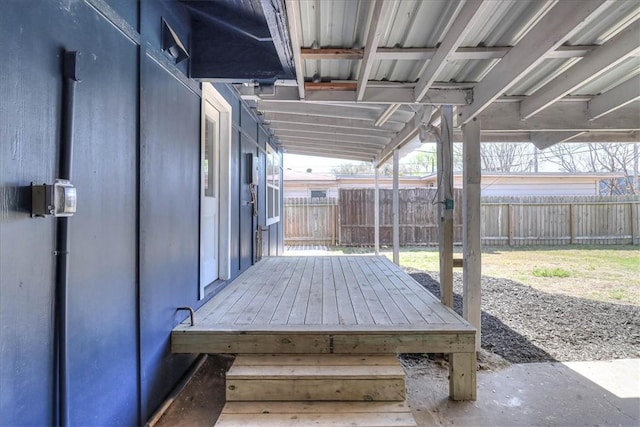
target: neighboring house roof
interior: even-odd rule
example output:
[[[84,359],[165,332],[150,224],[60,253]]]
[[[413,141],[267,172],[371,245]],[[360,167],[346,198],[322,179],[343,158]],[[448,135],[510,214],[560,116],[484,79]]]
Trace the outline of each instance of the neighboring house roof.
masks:
[[[576,180],[587,180],[616,178],[623,177],[625,174],[618,172],[573,173],[561,172],[482,172],[482,179],[498,179],[506,181],[511,180],[539,180],[543,179]],[[427,182],[437,182],[437,174],[431,174],[420,178]],[[454,173],[454,179],[462,179],[462,173]]]
[[[605,179],[620,178],[624,175],[618,172],[610,173],[605,172],[587,173],[543,172],[526,172],[518,173],[488,172],[482,174],[481,185],[483,195],[593,195],[598,193],[599,183]],[[316,188],[323,187],[327,189],[370,188],[375,185],[375,177],[371,175],[338,175],[340,176],[285,171],[285,180],[284,184],[285,192],[289,189]],[[432,187],[437,186],[437,174],[431,174],[424,176],[414,176],[400,177],[399,184],[401,188]],[[385,176],[380,178],[379,184],[381,188],[390,188],[392,184],[392,177]],[[455,188],[462,188],[462,174],[456,173],[453,178]]]
[[[283,180],[286,182],[319,182],[323,181],[330,182],[335,182],[336,180],[335,175],[329,174],[321,174],[309,172],[305,172],[297,171],[289,169],[283,169]]]

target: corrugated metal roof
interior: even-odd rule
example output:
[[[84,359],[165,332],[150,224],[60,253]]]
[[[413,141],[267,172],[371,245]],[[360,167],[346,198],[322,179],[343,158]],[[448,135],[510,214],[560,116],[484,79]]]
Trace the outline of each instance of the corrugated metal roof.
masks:
[[[357,122],[349,122],[349,112],[362,114],[362,109],[343,110],[340,100],[353,97],[354,85],[338,93],[307,90],[307,99],[321,99],[326,106],[324,112],[313,108],[313,115],[302,103],[296,117],[296,123],[279,125],[274,133],[290,152],[305,154],[326,154],[369,160],[377,157],[388,145],[366,137],[379,129],[373,123],[395,100],[384,98],[386,88],[411,88],[430,64],[428,57],[433,55],[452,28],[452,24],[470,3],[463,1],[441,0],[385,0],[385,11],[379,22],[379,39],[370,64],[367,82],[357,82],[364,59],[345,59],[338,54],[317,59],[303,58],[300,73],[306,82],[317,81],[337,83],[353,82],[380,90],[376,105],[367,105],[373,118]],[[513,97],[533,97],[541,88],[568,72],[597,46],[605,43],[640,19],[640,1],[626,0],[607,2],[601,10],[593,1],[564,0],[560,1],[520,0],[499,1],[493,0],[484,2],[467,25],[455,52],[448,56],[436,75],[434,86],[449,88],[472,88],[487,77],[510,49],[517,49],[519,43],[544,22],[563,4],[572,1],[577,14],[590,6],[599,12],[591,14],[589,24],[575,29],[569,28],[562,52],[547,52],[552,56],[531,65],[519,79],[508,84],[501,95]],[[302,49],[322,49],[326,48],[359,49],[360,57],[366,53],[367,37],[373,22],[375,0],[284,0],[300,31],[290,36],[297,38]],[[637,52],[603,74],[572,90],[568,94],[588,99],[640,75],[640,59]],[[326,117],[338,119],[336,136],[351,124],[350,142],[335,143],[337,137],[325,131],[331,126]],[[405,112],[398,124],[409,123],[418,107],[400,96]],[[283,120],[273,112],[265,114],[266,123],[272,118]],[[309,136],[305,134],[316,123],[319,131]],[[636,129],[635,123],[626,123],[620,128]],[[308,121],[299,126],[300,116],[309,116]],[[629,111],[640,108],[636,100]],[[331,105],[326,104],[328,99],[336,99]],[[323,145],[319,133],[327,140]],[[561,53],[576,46],[570,53]],[[296,137],[282,136],[293,133]],[[358,129],[364,129],[358,137]]]

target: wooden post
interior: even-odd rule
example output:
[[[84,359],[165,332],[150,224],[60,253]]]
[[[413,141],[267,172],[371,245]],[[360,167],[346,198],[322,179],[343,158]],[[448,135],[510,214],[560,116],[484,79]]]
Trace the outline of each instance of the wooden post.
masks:
[[[380,237],[379,238],[380,220],[379,215],[380,211],[379,188],[379,169],[377,166],[375,169],[375,179],[374,202],[374,226],[375,256],[379,255]]]
[[[332,246],[336,246],[337,242],[336,243],[337,227],[337,205],[331,201],[330,211],[331,213],[331,225],[332,223],[331,232],[331,244]]]
[[[481,346],[481,216],[480,203],[481,199],[481,167],[480,144],[480,121],[475,119],[462,127],[463,135],[463,230],[463,317],[476,328],[476,350],[480,351]]]
[[[397,149],[393,151],[393,199],[392,201],[393,205],[392,209],[393,223],[393,262],[399,266],[399,193],[399,153]]]
[[[457,401],[477,400],[477,386],[476,371],[477,359],[475,353],[451,353],[449,359],[449,383],[450,399]]]
[[[577,226],[576,221],[575,209],[575,205],[573,203],[569,205],[570,210],[569,213],[570,241],[571,246],[572,245],[576,243]]]
[[[341,223],[342,219],[341,216],[341,212],[342,198],[338,196],[336,207],[336,216],[337,238],[337,246],[341,245],[342,241],[342,237],[341,234],[342,230]],[[340,190],[338,194],[340,195]]]
[[[442,106],[441,111],[441,126],[440,139],[437,145],[437,151],[438,163],[437,168],[439,215],[440,219],[439,228],[439,252],[440,262],[439,267],[441,302],[449,307],[453,308],[453,214],[454,210],[453,201],[453,161],[452,150],[453,128],[453,114],[452,106]]]
[[[514,207],[510,204],[507,205],[508,211],[507,219],[508,229],[508,245],[512,247],[514,240],[514,234],[515,222]]]
[[[637,244],[636,241],[638,238],[638,231],[636,221],[637,223],[636,204],[636,203],[632,202],[629,202],[630,210],[630,222],[631,240],[631,244],[633,245]],[[637,243],[640,244],[640,242]]]

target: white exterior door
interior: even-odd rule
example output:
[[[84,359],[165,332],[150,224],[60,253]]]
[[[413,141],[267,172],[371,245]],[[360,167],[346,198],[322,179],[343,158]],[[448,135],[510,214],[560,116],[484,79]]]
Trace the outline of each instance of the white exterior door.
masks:
[[[219,269],[220,223],[219,218],[220,198],[220,113],[211,103],[205,101],[203,110],[201,156],[201,205],[200,240],[200,286],[201,290],[209,284],[219,278]]]

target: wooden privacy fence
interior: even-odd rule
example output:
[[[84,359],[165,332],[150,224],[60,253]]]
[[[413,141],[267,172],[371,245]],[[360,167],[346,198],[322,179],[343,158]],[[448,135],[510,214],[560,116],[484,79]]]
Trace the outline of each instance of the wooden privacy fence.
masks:
[[[619,244],[640,244],[640,196],[614,196],[568,197],[483,197],[481,205],[481,233],[483,245],[493,246],[508,245]],[[285,200],[285,243],[290,244],[312,243],[319,244],[336,244],[348,246],[369,246],[374,244],[374,189],[341,189],[339,200],[294,198]],[[403,189],[399,191],[400,209],[400,244],[404,246],[419,245],[438,245],[438,207],[435,197],[435,189]],[[380,189],[380,241],[382,245],[392,245],[392,190]],[[454,242],[462,244],[462,190],[456,189],[454,193]]]
[[[306,244],[336,245],[339,243],[337,237],[337,213],[338,203],[336,198],[284,198],[284,225],[285,245]]]
[[[438,206],[436,202],[436,189],[417,188],[415,189],[403,189],[399,191],[399,224],[400,244],[404,246],[432,244],[438,244]],[[339,191],[339,244],[349,246],[370,245],[374,244],[374,203],[375,189],[348,189]],[[392,205],[393,189],[380,189],[380,245],[392,245]],[[457,189],[454,192],[454,241],[461,241],[462,237],[462,191]]]
[[[487,197],[482,199],[482,210],[481,233],[484,245],[553,245],[576,244],[640,244],[639,230],[640,226],[640,196],[572,196],[568,197],[549,196],[545,197]]]

